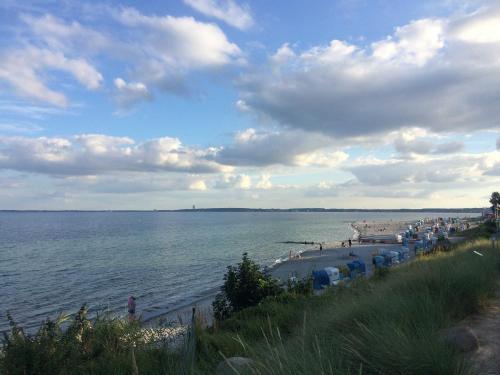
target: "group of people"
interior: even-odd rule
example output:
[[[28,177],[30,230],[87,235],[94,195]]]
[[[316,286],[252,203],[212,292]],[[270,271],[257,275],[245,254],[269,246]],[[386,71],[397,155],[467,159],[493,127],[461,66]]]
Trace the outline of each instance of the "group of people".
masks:
[[[348,246],[349,248],[352,247],[352,241],[349,237],[348,242]],[[345,241],[342,241],[341,246],[342,247],[346,247],[346,245]]]
[[[346,246],[346,242],[344,241],[341,242],[341,247],[347,247],[351,248],[352,246],[352,242],[351,238],[349,238]],[[319,252],[321,256],[323,250],[323,246],[321,242],[319,245]]]

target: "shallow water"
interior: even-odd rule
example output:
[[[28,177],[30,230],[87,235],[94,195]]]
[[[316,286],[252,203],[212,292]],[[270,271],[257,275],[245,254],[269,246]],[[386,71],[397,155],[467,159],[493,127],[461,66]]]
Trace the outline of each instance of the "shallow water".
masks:
[[[289,250],[298,251],[312,246],[284,244],[279,241],[335,241],[344,240],[353,235],[349,223],[358,220],[411,220],[424,217],[459,216],[448,213],[359,213],[353,212],[331,213],[246,212],[242,213],[170,212],[0,212],[0,331],[7,330],[6,312],[10,311],[17,322],[28,328],[35,328],[48,316],[54,317],[60,312],[75,312],[83,302],[89,303],[92,312],[107,309],[117,314],[124,314],[128,295],[132,294],[137,297],[138,311],[149,317],[163,313],[175,307],[197,299],[220,285],[227,266],[238,262],[243,252],[248,252],[251,258],[263,265],[272,265],[277,258],[285,256]]]

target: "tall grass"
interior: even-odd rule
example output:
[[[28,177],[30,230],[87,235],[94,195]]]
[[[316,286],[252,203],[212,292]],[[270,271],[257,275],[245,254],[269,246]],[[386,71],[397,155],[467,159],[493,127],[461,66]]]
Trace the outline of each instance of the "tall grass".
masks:
[[[473,313],[478,312],[495,289],[500,269],[500,252],[492,250],[487,240],[460,244],[451,252],[434,254],[415,261],[405,266],[394,269],[383,279],[363,280],[347,289],[333,291],[325,295],[281,305],[289,319],[282,325],[274,316],[276,300],[247,311],[245,318],[237,317],[240,327],[233,321],[205,341],[212,340],[212,356],[218,349],[224,356],[237,355],[251,356],[256,362],[252,373],[261,374],[461,374],[469,374],[469,368],[462,356],[440,339],[439,331],[454,324],[459,320]],[[210,373],[211,367],[209,361],[203,363],[200,372]],[[267,322],[262,318],[268,306],[270,315]],[[475,255],[471,250],[480,250],[484,256]],[[260,338],[256,327],[260,325]]]
[[[248,373],[259,374],[454,374],[462,375],[469,374],[469,367],[463,356],[442,341],[439,332],[471,314],[480,311],[495,289],[500,271],[500,251],[491,249],[487,239],[459,244],[450,251],[430,255],[393,269],[387,274],[368,280],[359,280],[347,287],[335,288],[320,296],[306,296],[286,294],[271,298],[258,305],[241,311],[210,329],[202,329],[198,326],[190,335],[192,339],[183,350],[175,349],[164,343],[149,343],[140,339],[140,327],[115,319],[103,317],[89,324],[83,309],[75,316],[67,329],[63,330],[59,321],[47,321],[35,337],[28,336],[13,323],[12,332],[4,339],[0,359],[0,374],[212,374],[219,362],[225,358],[238,355],[252,358],[254,364]],[[479,250],[484,256],[475,255],[472,250]]]
[[[35,336],[28,335],[9,317],[11,324],[11,331],[9,335],[5,335],[0,354],[0,374],[129,374],[137,373],[136,369],[140,369],[140,374],[176,373],[180,373],[183,368],[183,364],[173,350],[168,350],[166,342],[153,341],[144,338],[144,332],[138,324],[130,324],[124,320],[103,316],[91,321],[87,319],[87,310],[84,305],[72,319],[67,316],[63,316],[53,321],[49,319],[43,323]],[[70,324],[63,329],[64,323]]]

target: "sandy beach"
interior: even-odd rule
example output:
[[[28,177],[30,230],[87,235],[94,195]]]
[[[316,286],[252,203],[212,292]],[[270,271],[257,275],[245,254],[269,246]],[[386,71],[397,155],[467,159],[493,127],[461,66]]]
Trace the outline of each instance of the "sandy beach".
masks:
[[[278,262],[269,268],[270,275],[284,283],[291,277],[302,279],[311,275],[312,271],[323,269],[327,267],[337,267],[348,263],[356,259],[362,259],[366,265],[366,273],[368,277],[373,274],[372,255],[383,249],[389,250],[402,248],[400,243],[368,243],[358,242],[359,238],[379,235],[389,237],[394,236],[406,230],[413,222],[392,220],[378,221],[363,221],[350,223],[355,233],[352,239],[352,248],[339,246],[341,241],[323,244],[323,249],[320,253],[319,245],[309,245],[315,248],[305,250],[299,254],[292,252],[292,258]],[[156,317],[145,320],[144,325],[149,327],[168,322],[175,324],[185,324],[191,320],[193,306],[204,324],[208,325],[212,324],[212,303],[218,291],[213,291],[191,303]],[[449,238],[452,243],[460,241],[460,237]],[[414,256],[413,246],[410,242],[410,257]],[[347,238],[344,245],[348,245]]]
[[[365,262],[368,276],[372,274],[372,254],[381,249],[401,248],[401,244],[358,244],[357,239],[358,235],[385,234],[397,234],[407,228],[408,222],[391,221],[366,221],[350,223],[355,232],[352,238],[352,247],[340,247],[341,241],[323,244],[323,251],[319,252],[319,245],[315,245],[313,249],[309,249],[302,252],[299,258],[295,253],[293,258],[275,264],[269,269],[271,276],[285,283],[289,277],[306,278],[315,270],[343,265],[357,258],[361,259]],[[150,327],[167,322],[175,324],[185,324],[191,320],[193,306],[204,323],[209,325],[212,321],[212,303],[217,293],[212,291],[205,296],[191,303],[172,310],[164,314],[150,318],[144,321],[144,325]],[[347,245],[347,238],[345,244]]]
[[[300,258],[295,258],[288,261],[277,264],[271,271],[272,276],[284,282],[290,277],[294,276],[300,279],[308,277],[312,271],[322,269],[326,267],[333,267],[346,264],[351,261],[357,259],[361,259],[366,263],[367,271],[367,275],[371,275],[372,269],[371,265],[372,254],[380,249],[385,249],[400,248],[402,245],[390,244],[375,244],[365,245],[353,244],[352,248],[340,247],[335,247],[331,248],[325,247],[320,253],[319,249],[306,251],[302,253]],[[349,255],[351,252],[354,256]]]

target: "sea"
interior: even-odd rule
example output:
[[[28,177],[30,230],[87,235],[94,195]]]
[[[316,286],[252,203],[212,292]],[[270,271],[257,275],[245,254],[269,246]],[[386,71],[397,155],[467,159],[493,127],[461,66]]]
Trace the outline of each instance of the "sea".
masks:
[[[138,311],[146,319],[156,317],[205,297],[219,288],[228,265],[236,264],[245,252],[260,265],[269,266],[286,257],[289,251],[297,252],[310,249],[311,245],[284,243],[288,242],[332,242],[345,240],[355,235],[350,223],[363,220],[416,220],[426,217],[453,217],[476,216],[480,214],[424,212],[195,212],[0,212],[0,332],[8,330],[9,326],[6,316],[8,311],[15,321],[29,332],[35,330],[47,317],[54,318],[61,313],[75,313],[84,302],[88,305],[91,316],[104,311],[120,316],[125,315],[128,295],[136,295]]]

